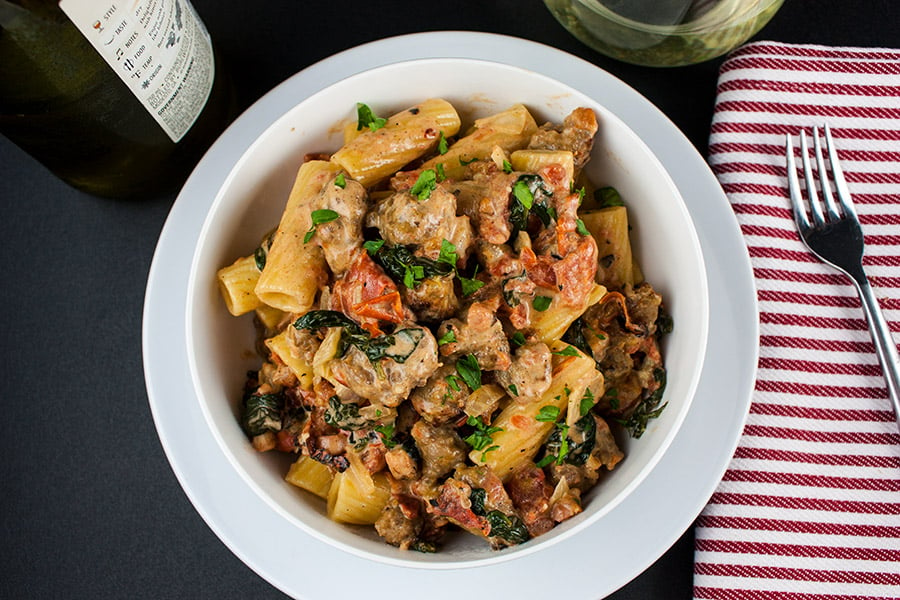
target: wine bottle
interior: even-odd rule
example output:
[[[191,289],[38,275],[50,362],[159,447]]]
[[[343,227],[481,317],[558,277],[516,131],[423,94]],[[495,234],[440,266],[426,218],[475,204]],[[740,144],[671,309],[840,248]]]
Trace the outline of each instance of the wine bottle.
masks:
[[[188,0],[0,0],[0,132],[70,185],[96,195],[117,198],[148,197],[178,188],[206,149],[235,115],[236,105],[233,90],[215,53],[204,25]]]

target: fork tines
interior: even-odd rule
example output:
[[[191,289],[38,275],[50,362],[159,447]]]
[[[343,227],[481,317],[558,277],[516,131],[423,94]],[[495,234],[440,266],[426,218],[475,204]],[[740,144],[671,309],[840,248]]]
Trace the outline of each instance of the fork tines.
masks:
[[[837,196],[839,205],[835,203],[823,156],[818,127],[812,127],[813,148],[821,193],[824,201],[824,212],[815,183],[816,179],[812,168],[805,131],[800,131],[800,151],[809,206],[813,221],[811,225],[803,205],[794,154],[794,149],[791,134],[786,135],[786,151],[788,184],[797,225],[803,229],[824,227],[828,222],[834,222],[842,218],[839,208],[843,210],[844,216],[857,218],[837,155],[829,126],[824,124],[825,143],[835,192]]]

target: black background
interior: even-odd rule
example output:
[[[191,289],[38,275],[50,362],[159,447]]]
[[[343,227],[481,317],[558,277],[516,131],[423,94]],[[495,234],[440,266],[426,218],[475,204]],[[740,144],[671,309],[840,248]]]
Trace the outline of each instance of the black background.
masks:
[[[179,487],[156,436],[144,385],[141,350],[141,318],[145,287],[154,246],[176,194],[140,202],[105,201],[68,188],[10,142],[0,136],[0,195],[4,212],[0,221],[0,339],[3,345],[0,360],[0,588],[1,598],[285,598],[280,593],[239,561],[206,526]],[[471,30],[506,34],[545,43],[590,61],[630,84],[666,113],[705,156],[720,59],[692,67],[656,69],[618,63],[585,47],[562,28],[539,1],[458,1],[450,3],[272,0],[193,0],[235,81],[242,109],[295,72],[336,52],[384,37],[431,30]],[[893,0],[789,0],[757,38],[797,43],[900,47],[900,5]],[[691,598],[693,535],[690,529],[656,564],[612,596],[615,600]],[[377,582],[335,583],[335,597],[365,597],[365,586]],[[478,594],[466,588],[461,574],[461,595]],[[590,564],[575,565],[573,574]]]

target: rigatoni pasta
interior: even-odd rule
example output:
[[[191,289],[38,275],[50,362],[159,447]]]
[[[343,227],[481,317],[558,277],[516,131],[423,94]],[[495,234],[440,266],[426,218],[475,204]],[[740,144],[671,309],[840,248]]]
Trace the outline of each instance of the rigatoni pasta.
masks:
[[[526,542],[580,511],[581,497],[623,458],[615,435],[641,436],[647,421],[660,413],[666,373],[657,340],[670,326],[657,293],[640,277],[624,206],[603,206],[611,189],[580,184],[598,125],[592,111],[576,108],[561,125],[538,125],[527,106],[518,104],[463,127],[455,107],[443,99],[430,99],[381,119],[365,103],[357,103],[357,124],[346,129],[343,146],[302,164],[278,226],[256,249],[220,269],[217,276],[226,306],[235,315],[253,313],[259,326],[261,367],[248,375],[241,402],[241,423],[253,448],[288,453],[285,482],[325,500],[328,516],[339,523],[372,526],[385,541],[402,549],[434,551],[451,531],[468,531],[496,548]],[[583,205],[584,196],[596,188],[599,195]]]
[[[325,263],[321,248],[304,240],[306,234],[312,227],[310,202],[340,170],[339,166],[327,161],[311,161],[303,164],[300,168],[281,220],[267,255],[266,261],[255,287],[255,294],[263,303],[286,312],[298,313],[307,311],[313,306],[316,297],[327,276]]]

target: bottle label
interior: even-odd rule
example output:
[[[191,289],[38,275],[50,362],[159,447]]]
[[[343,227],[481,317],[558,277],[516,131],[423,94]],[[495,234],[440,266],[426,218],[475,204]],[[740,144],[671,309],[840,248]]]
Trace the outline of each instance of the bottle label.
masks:
[[[178,142],[192,126],[205,106],[213,85],[215,70],[211,40],[204,25],[189,2],[184,0],[61,0],[59,5],[62,10],[125,83],[173,141]]]

